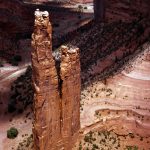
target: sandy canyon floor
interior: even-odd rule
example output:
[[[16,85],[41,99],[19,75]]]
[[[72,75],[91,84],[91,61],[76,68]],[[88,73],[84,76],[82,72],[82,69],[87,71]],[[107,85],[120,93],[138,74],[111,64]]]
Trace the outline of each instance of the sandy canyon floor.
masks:
[[[96,81],[90,86],[86,89],[82,91],[81,100],[81,127],[83,130],[83,136],[81,133],[81,139],[77,144],[75,148],[89,150],[99,149],[104,150],[115,150],[117,149],[122,150],[127,149],[131,149],[150,150],[150,71],[149,50],[149,46],[145,51],[145,52],[139,55],[132,63],[132,64],[120,73],[104,81]]]

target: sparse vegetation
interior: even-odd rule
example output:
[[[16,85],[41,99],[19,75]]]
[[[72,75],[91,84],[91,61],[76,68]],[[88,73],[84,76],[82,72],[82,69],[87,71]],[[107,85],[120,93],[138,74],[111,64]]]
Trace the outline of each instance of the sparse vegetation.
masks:
[[[27,136],[27,133],[26,135],[22,135],[22,137],[25,137],[24,138],[22,142],[20,142],[17,148],[17,150],[25,150],[30,149],[31,150],[33,147],[33,135],[31,134],[30,136],[26,137],[25,136]]]
[[[126,149],[124,150],[138,150],[138,147],[136,146],[126,146]]]
[[[82,146],[81,141],[79,145],[79,150],[82,150]]]
[[[93,144],[93,148],[91,149],[95,150],[93,149],[99,149],[99,147],[95,144]]]
[[[15,61],[20,62],[22,61],[22,57],[19,55],[15,55],[13,58]]]
[[[86,150],[90,149],[92,150],[96,150],[100,149],[100,148],[105,150],[106,149],[110,147],[114,150],[115,150],[119,147],[120,147],[120,143],[119,140],[120,142],[119,138],[115,133],[106,131],[106,130],[102,131],[97,131],[93,132],[91,131],[87,134],[85,135],[84,139],[80,141],[80,142],[79,146],[80,148],[82,143],[82,148]],[[116,146],[117,148],[115,148]]]
[[[53,27],[57,27],[56,28],[60,26],[59,23],[55,23],[54,22]]]
[[[134,138],[134,134],[133,133],[129,133],[130,138]]]
[[[4,65],[4,63],[1,59],[0,61],[0,67],[3,67]]]
[[[18,134],[18,130],[16,128],[12,127],[8,130],[7,131],[7,138],[12,139],[16,138]]]
[[[113,131],[102,130],[100,131],[91,131],[85,135],[83,139],[80,142],[79,140],[78,150],[80,146],[81,148],[82,146],[82,150],[96,150],[100,149],[104,150],[108,149],[119,150],[139,150],[139,149],[144,150],[144,148],[142,149],[142,147],[138,147],[137,145],[129,145],[125,146],[123,141],[126,140],[135,140],[132,138],[140,138],[142,137],[138,134],[130,133],[127,135],[119,135]],[[144,140],[143,136],[142,139]],[[148,138],[147,136],[146,139]],[[75,148],[74,150],[76,150]]]
[[[14,66],[18,66],[19,62],[23,61],[22,60],[22,57],[20,55],[16,55],[13,57],[12,58],[10,61],[10,63]]]
[[[28,67],[25,73],[26,74],[24,74],[17,78],[17,80],[12,84],[11,89],[10,100],[8,106],[8,112],[11,113],[15,112],[16,110],[19,113],[21,113],[26,109],[28,105],[32,104],[33,98],[33,89],[31,83],[32,83],[31,80],[32,71],[31,67]]]
[[[83,11],[83,6],[82,5],[78,5],[78,11],[81,12]]]

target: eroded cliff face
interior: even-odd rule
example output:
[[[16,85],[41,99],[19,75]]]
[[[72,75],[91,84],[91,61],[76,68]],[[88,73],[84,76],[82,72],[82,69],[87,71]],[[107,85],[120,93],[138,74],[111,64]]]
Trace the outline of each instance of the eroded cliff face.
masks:
[[[32,46],[33,48],[32,53],[33,81],[33,85],[35,90],[34,99],[34,121],[33,125],[34,145],[34,150],[58,150],[62,149],[69,150],[72,148],[74,140],[75,140],[77,135],[80,128],[80,89],[81,85],[80,78],[80,74],[79,49],[70,49],[67,47],[61,46],[61,54],[62,56],[60,66],[56,69],[55,61],[52,55],[52,29],[51,25],[49,21],[49,15],[47,11],[43,12],[37,10],[35,13],[35,21],[34,32],[32,36]]]
[[[62,135],[63,139],[67,139],[68,138],[66,145],[68,145],[67,149],[71,148],[69,143],[70,143],[71,140],[69,138],[73,136],[76,136],[76,134],[80,128],[80,120],[79,122],[80,116],[80,93],[81,89],[80,72],[79,50],[78,48],[76,49],[75,47],[74,49],[66,47],[67,46],[62,46],[61,49],[61,59],[60,72],[60,76],[62,81],[61,94],[61,104],[62,128]]]

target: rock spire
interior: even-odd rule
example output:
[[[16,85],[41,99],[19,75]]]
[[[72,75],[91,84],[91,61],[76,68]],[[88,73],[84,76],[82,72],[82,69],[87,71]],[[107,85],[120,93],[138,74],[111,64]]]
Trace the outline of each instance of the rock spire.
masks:
[[[32,63],[33,75],[32,75],[34,91],[34,119],[33,126],[34,148],[36,150],[62,150],[60,149],[69,150],[72,148],[74,142],[78,136],[78,132],[80,128],[80,90],[81,86],[80,77],[80,73],[79,48],[69,48],[66,46],[61,46],[61,61],[59,67],[56,67],[55,60],[52,54],[52,27],[49,20],[49,13],[46,11],[39,11],[38,8],[35,12],[35,19],[34,32],[32,35],[32,45],[33,49],[31,54],[32,58]]]

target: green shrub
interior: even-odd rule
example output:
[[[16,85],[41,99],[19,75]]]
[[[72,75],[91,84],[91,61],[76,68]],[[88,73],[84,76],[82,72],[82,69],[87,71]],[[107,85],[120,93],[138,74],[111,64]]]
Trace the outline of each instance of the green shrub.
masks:
[[[79,145],[79,150],[82,150],[82,146],[81,141]]]
[[[84,138],[84,141],[87,142],[91,143],[91,139],[90,136],[86,135]]]
[[[126,146],[126,150],[138,150],[138,147],[136,146]]]
[[[59,23],[55,23],[54,22],[53,27],[59,27],[60,26]]]
[[[0,67],[3,67],[3,62],[4,61],[0,60]]]
[[[14,60],[18,62],[22,61],[22,57],[19,55],[15,55],[13,58]]]
[[[82,4],[81,6],[80,4],[78,7],[79,10],[82,10],[83,8]]]
[[[13,57],[12,58],[10,61],[10,62],[12,65],[13,66],[18,66],[18,63],[22,61],[22,57],[20,55],[16,55]]]
[[[18,66],[18,62],[12,59],[10,62],[11,65],[14,66]]]
[[[12,127],[8,130],[7,131],[7,138],[12,139],[16,138],[18,134],[18,130],[16,128]]]
[[[8,104],[8,112],[11,113],[15,112],[16,110],[15,104]]]
[[[99,149],[99,147],[95,144],[93,144],[93,149]]]

